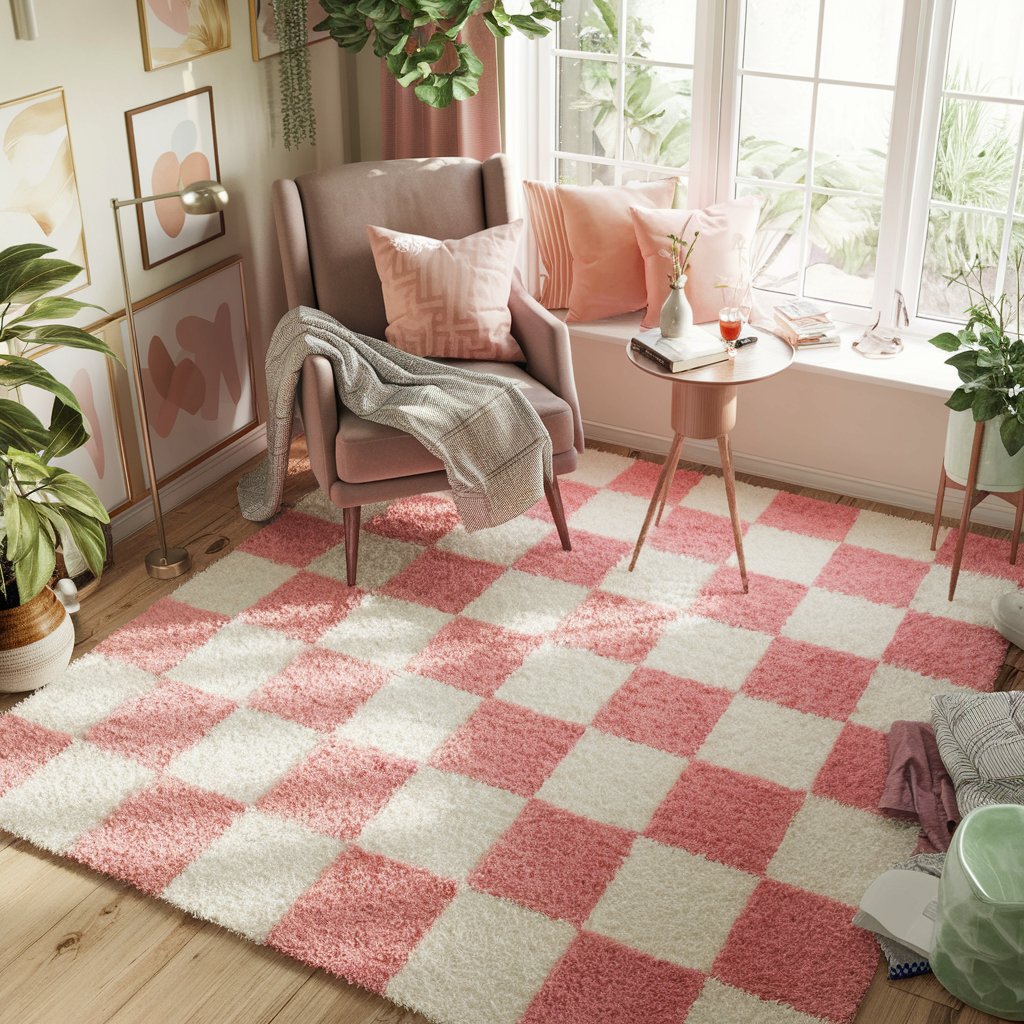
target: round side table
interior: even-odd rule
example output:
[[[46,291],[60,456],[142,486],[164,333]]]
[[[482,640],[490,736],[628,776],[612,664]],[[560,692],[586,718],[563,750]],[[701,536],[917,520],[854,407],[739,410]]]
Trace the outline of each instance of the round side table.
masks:
[[[736,422],[738,390],[740,385],[767,379],[785,370],[793,361],[794,351],[788,343],[767,332],[750,329],[758,338],[757,342],[739,348],[734,359],[679,373],[670,373],[626,345],[627,358],[639,369],[671,383],[671,423],[674,434],[670,449],[657,483],[629,567],[633,571],[653,518],[660,522],[677,466],[684,439],[717,439],[743,589],[747,593],[748,584],[737,504],[729,434]],[[718,331],[715,323],[708,330]]]

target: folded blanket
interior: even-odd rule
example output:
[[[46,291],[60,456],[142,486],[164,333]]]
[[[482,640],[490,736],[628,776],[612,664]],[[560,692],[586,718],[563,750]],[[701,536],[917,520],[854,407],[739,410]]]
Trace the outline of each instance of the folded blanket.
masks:
[[[318,353],[331,361],[340,402],[360,417],[410,433],[443,462],[456,505],[467,531],[503,524],[528,509],[544,496],[544,482],[552,478],[550,436],[534,409],[512,380],[438,363],[404,352],[383,341],[354,333],[320,310],[300,306],[285,315],[275,330],[266,357],[269,410],[267,455],[260,465],[241,479],[237,490],[242,516],[253,521],[270,518],[279,508],[286,472],[296,392],[305,356]]]
[[[959,810],[964,816],[977,807],[993,803],[1024,803],[1024,692],[1014,692],[958,694],[932,697],[932,719],[940,755],[953,780]]]
[[[960,819],[953,783],[941,759],[933,729],[926,722],[898,721],[892,724],[887,739],[889,759],[889,770],[879,807],[892,814],[918,820],[928,842],[935,851],[948,850],[952,833]]]

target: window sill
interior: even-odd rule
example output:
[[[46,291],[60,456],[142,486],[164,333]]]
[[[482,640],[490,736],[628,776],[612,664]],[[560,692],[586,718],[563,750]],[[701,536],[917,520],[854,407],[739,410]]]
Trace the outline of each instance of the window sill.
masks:
[[[790,370],[838,377],[947,398],[960,382],[955,369],[944,364],[945,355],[927,343],[928,334],[903,330],[904,351],[897,356],[886,359],[867,359],[852,349],[852,343],[865,330],[861,325],[840,324],[841,343],[839,347],[799,351]],[[624,345],[639,328],[640,314],[636,313],[594,322],[568,324],[571,338]],[[564,320],[567,311],[556,311],[555,315]]]

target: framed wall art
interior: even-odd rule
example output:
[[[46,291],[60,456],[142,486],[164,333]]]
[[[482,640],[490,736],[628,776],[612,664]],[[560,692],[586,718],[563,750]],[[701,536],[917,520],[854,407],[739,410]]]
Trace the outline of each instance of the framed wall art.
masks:
[[[137,0],[145,70],[149,71],[198,58],[230,47],[230,18],[227,0]]]
[[[126,412],[126,402],[130,401],[126,372],[122,366],[94,351],[55,346],[34,351],[31,357],[67,385],[77,398],[89,425],[90,439],[80,448],[54,460],[54,464],[83,478],[93,489],[110,514],[115,515],[132,503],[133,491],[129,469],[132,458],[126,450],[126,442],[134,444],[134,427],[125,430],[125,424],[132,424],[130,409]],[[52,407],[52,396],[36,388],[21,388],[18,399],[44,423],[49,423]],[[85,329],[106,341],[116,353],[123,356],[120,334],[120,318],[108,319]]]
[[[177,190],[197,180],[220,179],[212,87],[202,88],[129,111],[125,114],[134,191],[136,198]],[[148,269],[225,234],[224,213],[188,216],[179,201],[172,197],[136,207],[144,268]]]
[[[232,257],[141,302],[134,307],[140,354],[140,366],[148,409],[150,431],[158,482],[163,485],[258,425],[242,261],[241,257]],[[121,326],[124,346],[129,347],[127,326]]]
[[[84,230],[63,90],[58,88],[0,104],[0,249],[16,244],[39,243],[52,246],[57,257],[79,264],[86,269],[61,291],[66,293],[85,286],[89,281]]]
[[[250,30],[253,59],[257,61],[280,53],[273,12],[273,0],[249,0],[250,12]],[[331,38],[327,31],[318,32],[313,31],[313,26],[324,20],[325,14],[318,0],[308,0],[307,19],[307,45]]]

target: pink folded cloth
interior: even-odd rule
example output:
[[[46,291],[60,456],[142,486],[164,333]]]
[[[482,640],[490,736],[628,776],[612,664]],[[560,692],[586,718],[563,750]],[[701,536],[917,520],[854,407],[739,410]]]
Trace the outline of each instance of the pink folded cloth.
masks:
[[[952,834],[961,817],[952,780],[941,759],[932,726],[924,722],[898,721],[893,723],[888,734],[889,769],[879,808],[896,816],[919,820],[928,845],[938,852],[948,850]]]

